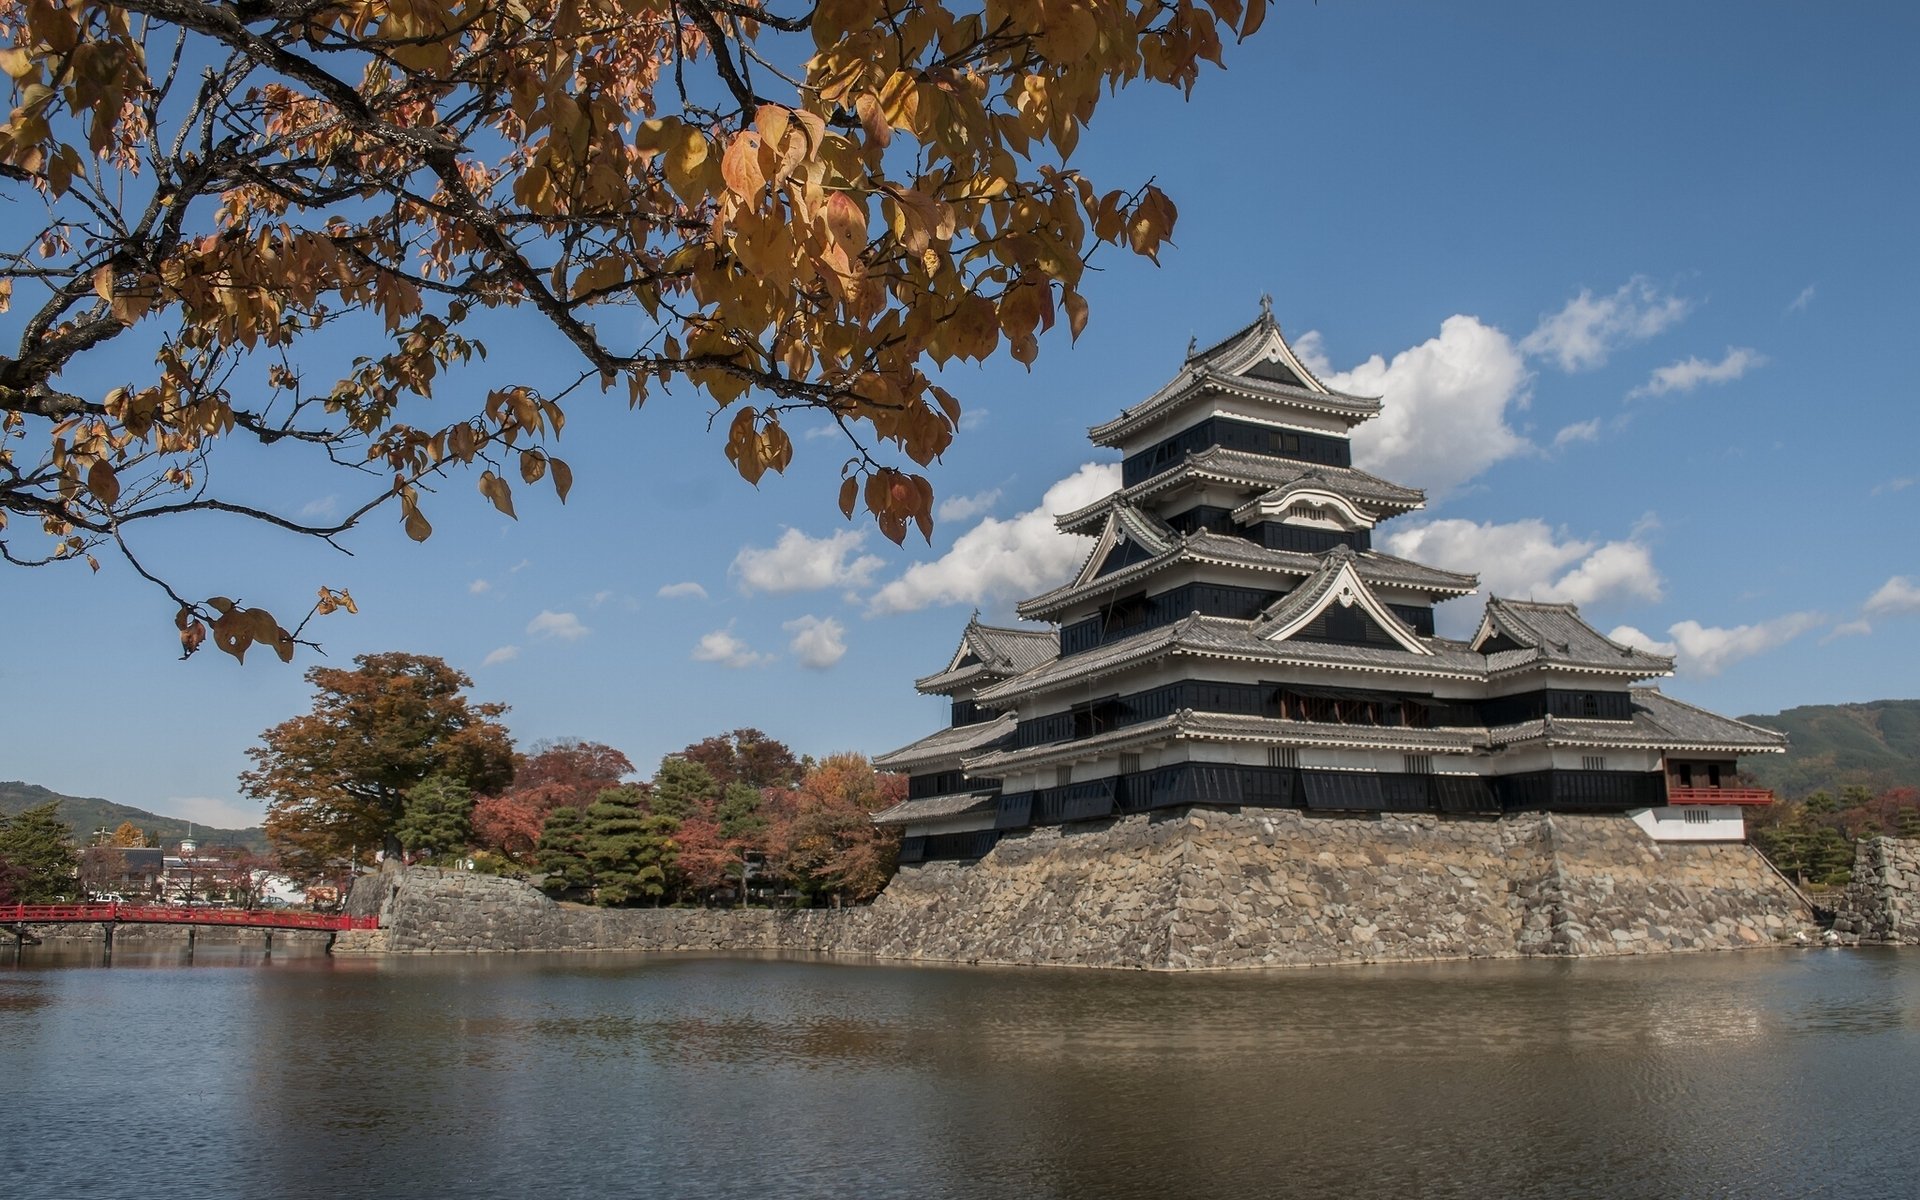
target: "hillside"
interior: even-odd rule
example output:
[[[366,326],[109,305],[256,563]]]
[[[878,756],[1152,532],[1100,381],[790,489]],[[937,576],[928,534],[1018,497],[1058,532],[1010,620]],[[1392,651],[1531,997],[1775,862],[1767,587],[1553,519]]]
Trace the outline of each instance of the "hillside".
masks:
[[[1861,785],[1877,793],[1895,785],[1920,787],[1920,700],[1881,700],[1857,704],[1801,706],[1777,714],[1744,716],[1741,720],[1787,732],[1793,741],[1786,756],[1756,756],[1742,760],[1741,772],[1793,799],[1821,789],[1837,796],[1846,785]]]
[[[124,821],[130,821],[150,835],[157,835],[162,845],[170,846],[191,833],[203,845],[238,845],[263,853],[269,850],[264,831],[257,827],[241,830],[221,829],[195,824],[102,799],[66,796],[41,786],[15,781],[0,781],[0,813],[10,815],[53,801],[59,802],[58,816],[72,827],[76,840],[84,843],[96,829],[115,829]]]

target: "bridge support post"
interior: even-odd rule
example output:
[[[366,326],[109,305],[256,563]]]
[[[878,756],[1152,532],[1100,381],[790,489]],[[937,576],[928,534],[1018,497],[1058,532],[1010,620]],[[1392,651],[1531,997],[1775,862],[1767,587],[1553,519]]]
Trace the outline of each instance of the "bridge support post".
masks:
[[[193,958],[196,938],[196,928],[191,923],[187,927],[187,953],[188,961],[191,962]]]
[[[110,964],[112,958],[114,934],[114,926],[112,922],[104,922],[103,926],[104,956],[105,961]]]
[[[273,950],[273,931],[270,927],[264,930],[264,956],[270,958]]]

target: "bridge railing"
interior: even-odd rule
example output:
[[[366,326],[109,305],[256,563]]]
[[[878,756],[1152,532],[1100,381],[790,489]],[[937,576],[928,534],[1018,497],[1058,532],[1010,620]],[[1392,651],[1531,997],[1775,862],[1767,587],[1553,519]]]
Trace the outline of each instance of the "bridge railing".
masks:
[[[378,916],[355,917],[350,915],[276,910],[251,910],[109,903],[101,904],[31,905],[0,905],[0,923],[48,924],[63,923],[156,923],[334,931],[378,928]]]

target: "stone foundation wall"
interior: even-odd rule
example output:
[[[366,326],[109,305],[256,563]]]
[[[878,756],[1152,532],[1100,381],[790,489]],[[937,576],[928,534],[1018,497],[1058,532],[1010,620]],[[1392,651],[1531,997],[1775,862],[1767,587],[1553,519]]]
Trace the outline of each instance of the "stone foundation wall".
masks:
[[[1851,883],[1844,891],[1835,912],[1834,933],[1859,940],[1903,944],[1920,944],[1920,840],[1879,837],[1858,842]]]
[[[339,935],[335,953],[513,950],[797,950],[909,960],[1187,970],[1532,955],[1606,955],[1751,946],[1808,939],[1812,915],[1797,892],[1746,844],[1654,843],[1623,817],[1534,814],[1493,820],[1431,816],[1317,817],[1295,811],[1195,809],[1019,832],[1006,837],[978,864],[930,863],[905,867],[872,906],[807,912],[595,908],[555,903],[522,883],[471,874],[419,870],[361,881],[350,903],[383,914],[382,931]]]

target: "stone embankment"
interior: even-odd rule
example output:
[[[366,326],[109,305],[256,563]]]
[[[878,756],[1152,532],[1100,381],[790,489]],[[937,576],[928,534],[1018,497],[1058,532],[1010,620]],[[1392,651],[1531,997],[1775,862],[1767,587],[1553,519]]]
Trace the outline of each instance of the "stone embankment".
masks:
[[[415,870],[362,880],[351,901],[358,911],[382,913],[382,930],[340,934],[335,953],[537,950],[777,950],[923,961],[1191,970],[1536,955],[1586,956],[1733,948],[1808,941],[1815,931],[1805,900],[1747,844],[1654,843],[1623,817],[1532,814],[1493,821],[1429,816],[1317,817],[1294,811],[1196,809],[1015,833],[976,864],[932,863],[906,867],[870,907],[806,912],[657,909],[610,910],[556,903],[522,883],[462,873]]]
[[[1841,896],[1835,910],[1833,933],[1844,939],[1909,945],[1920,944],[1920,840],[1882,837],[1864,840],[1857,845],[1852,880]]]
[[[162,949],[187,946],[191,929],[194,944],[205,947],[224,946],[259,949],[266,947],[268,932],[275,950],[302,949],[324,954],[334,934],[328,931],[204,925],[120,923],[113,926],[112,943],[121,948]],[[106,943],[106,927],[99,923],[26,924],[25,931],[34,939],[48,946],[98,944]],[[0,945],[11,939],[9,935],[0,934]]]

